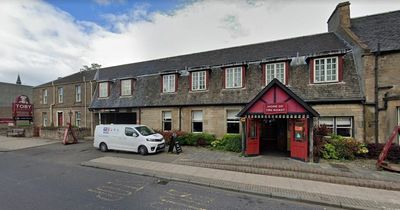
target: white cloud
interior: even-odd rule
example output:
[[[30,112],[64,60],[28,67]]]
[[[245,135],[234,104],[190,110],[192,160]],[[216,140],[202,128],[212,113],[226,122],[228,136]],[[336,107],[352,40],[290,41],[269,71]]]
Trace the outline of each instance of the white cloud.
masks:
[[[0,24],[3,28],[0,32],[0,81],[7,82],[15,82],[18,72],[24,84],[37,85],[78,71],[83,66],[94,62],[107,66],[117,65],[151,59],[254,43],[325,32],[327,27],[326,22],[339,0],[325,1],[304,1],[300,4],[296,1],[259,1],[255,0],[239,1],[195,1],[169,13],[161,12],[149,12],[150,5],[137,5],[127,14],[103,14],[109,22],[110,27],[102,27],[92,22],[78,21],[68,14],[44,2],[20,1],[0,1]],[[352,17],[392,10],[400,9],[400,3],[396,2],[382,3],[356,1],[351,5]],[[102,0],[103,5],[110,1]]]
[[[125,2],[125,0],[94,0],[94,2],[102,6],[107,6],[113,3],[116,3],[121,4]]]

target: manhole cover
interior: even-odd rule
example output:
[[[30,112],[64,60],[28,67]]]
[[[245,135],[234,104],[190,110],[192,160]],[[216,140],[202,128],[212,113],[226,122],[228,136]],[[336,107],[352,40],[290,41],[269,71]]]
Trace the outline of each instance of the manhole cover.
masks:
[[[334,168],[338,169],[343,172],[350,172],[349,168],[347,166],[342,164],[330,163],[330,165]]]
[[[157,182],[157,184],[164,185],[168,184],[169,182],[169,180],[163,179],[158,179]]]

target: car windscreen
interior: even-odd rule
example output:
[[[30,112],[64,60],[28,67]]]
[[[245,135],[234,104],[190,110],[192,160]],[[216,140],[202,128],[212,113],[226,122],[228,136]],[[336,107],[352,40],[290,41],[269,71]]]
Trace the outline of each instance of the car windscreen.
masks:
[[[141,135],[146,136],[151,135],[156,133],[150,128],[146,126],[138,126],[140,127],[135,127],[135,128]]]

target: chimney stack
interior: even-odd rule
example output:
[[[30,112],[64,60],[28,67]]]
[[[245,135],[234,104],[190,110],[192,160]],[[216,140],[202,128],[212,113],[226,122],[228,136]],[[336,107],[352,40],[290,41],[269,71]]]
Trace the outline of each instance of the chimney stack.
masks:
[[[335,32],[339,30],[341,28],[349,28],[351,27],[350,18],[350,2],[346,1],[348,2],[343,2],[338,4],[335,9],[331,15],[328,20],[328,31],[331,32]]]

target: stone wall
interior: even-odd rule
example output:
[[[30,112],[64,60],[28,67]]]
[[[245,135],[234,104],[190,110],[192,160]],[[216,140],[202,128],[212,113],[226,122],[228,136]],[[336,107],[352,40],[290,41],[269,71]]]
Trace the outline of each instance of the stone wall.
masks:
[[[181,130],[187,132],[192,132],[192,111],[203,111],[203,131],[209,133],[214,134],[217,138],[221,138],[226,133],[227,127],[227,110],[234,110],[238,112],[244,107],[240,106],[193,106],[189,107],[181,107],[181,120],[179,120],[179,108],[174,107],[156,108],[141,108],[141,123],[149,126],[155,129],[162,130],[162,111],[171,111],[172,117],[172,130],[179,130],[179,123],[181,123]]]

